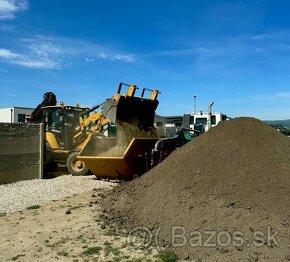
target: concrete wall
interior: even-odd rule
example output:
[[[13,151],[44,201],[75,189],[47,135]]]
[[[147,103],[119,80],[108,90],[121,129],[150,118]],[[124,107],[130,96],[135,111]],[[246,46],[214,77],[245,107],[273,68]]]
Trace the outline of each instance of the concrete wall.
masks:
[[[31,125],[32,124],[4,123],[0,123],[0,184],[32,179],[38,178],[42,178],[43,172],[43,124]]]

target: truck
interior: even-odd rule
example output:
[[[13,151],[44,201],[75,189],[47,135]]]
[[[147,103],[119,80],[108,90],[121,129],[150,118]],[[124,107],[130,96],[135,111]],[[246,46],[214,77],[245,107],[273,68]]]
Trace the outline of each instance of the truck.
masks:
[[[209,104],[207,112],[200,111],[198,112],[193,112],[189,114],[185,114],[184,113],[182,127],[197,130],[201,133],[208,131],[211,127],[213,127],[217,126],[219,122],[226,120],[230,117],[222,113],[218,112],[212,112],[212,107],[215,103],[213,102]]]

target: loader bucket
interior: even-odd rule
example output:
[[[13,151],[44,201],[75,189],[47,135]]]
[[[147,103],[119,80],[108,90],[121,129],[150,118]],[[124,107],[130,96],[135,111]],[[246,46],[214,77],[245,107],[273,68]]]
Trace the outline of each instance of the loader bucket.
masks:
[[[105,138],[103,139],[99,139],[99,141],[90,140],[80,153],[77,160],[83,161],[96,177],[101,178],[106,178],[122,180],[130,180],[136,175],[138,176],[144,173],[149,169],[151,157],[151,152],[154,146],[158,139],[156,138],[133,138],[130,143],[124,151],[118,155],[112,157],[112,151],[107,157],[106,152],[110,146],[109,145],[113,146],[117,142],[112,139]]]
[[[99,137],[92,137],[83,148],[78,157],[79,160],[84,162],[89,169],[99,178],[105,177],[113,179],[118,179],[127,180],[131,179],[136,175],[141,175],[149,169],[151,152],[158,139],[154,125],[155,111],[159,103],[157,97],[160,92],[157,90],[143,89],[140,97],[134,96],[137,89],[137,85],[131,85],[120,83],[117,93],[108,100],[102,106],[102,114],[111,120],[111,123],[116,125],[117,129],[117,138]],[[129,87],[125,94],[121,94],[121,90],[123,86]],[[152,92],[149,98],[144,97],[145,90]]]
[[[115,95],[103,105],[102,110],[103,114],[107,116],[112,122],[116,124],[125,122],[133,124],[144,130],[148,130],[153,127],[154,121],[155,111],[158,105],[158,100],[154,100],[148,99],[142,97],[138,97],[123,95]]]

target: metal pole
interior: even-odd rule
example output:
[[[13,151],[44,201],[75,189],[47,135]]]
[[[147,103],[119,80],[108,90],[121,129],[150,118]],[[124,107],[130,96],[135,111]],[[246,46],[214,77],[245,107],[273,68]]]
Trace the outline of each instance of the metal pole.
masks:
[[[208,122],[209,120],[208,125],[208,131],[212,126],[211,118],[212,114],[212,107],[214,104],[214,103],[213,101],[210,105],[209,103],[208,110],[208,115],[209,119]]]
[[[11,123],[13,123],[13,109],[12,108],[10,109],[11,113]]]
[[[194,96],[194,106],[193,111],[195,115],[196,112],[196,98],[197,98],[195,94]]]
[[[44,125],[42,122],[39,126],[39,179],[43,179],[44,163],[45,146],[44,141]]]

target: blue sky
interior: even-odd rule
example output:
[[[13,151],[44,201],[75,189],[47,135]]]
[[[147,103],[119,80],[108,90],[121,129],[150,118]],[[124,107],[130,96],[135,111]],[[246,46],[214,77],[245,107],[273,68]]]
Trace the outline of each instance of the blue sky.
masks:
[[[0,0],[0,107],[17,106],[35,107],[41,100],[44,92],[51,91],[55,92],[59,102],[92,106],[114,94],[119,82],[135,83],[139,86],[160,90],[158,114],[175,115],[191,112],[193,107],[193,96],[197,95],[197,106],[199,110],[205,110],[211,101],[215,101],[214,110],[223,112],[230,116],[253,116],[263,119],[283,119],[290,118],[290,1],[252,0],[205,1],[197,0],[149,0],[145,1],[129,0],[116,1],[92,0],[81,1],[77,0]]]

